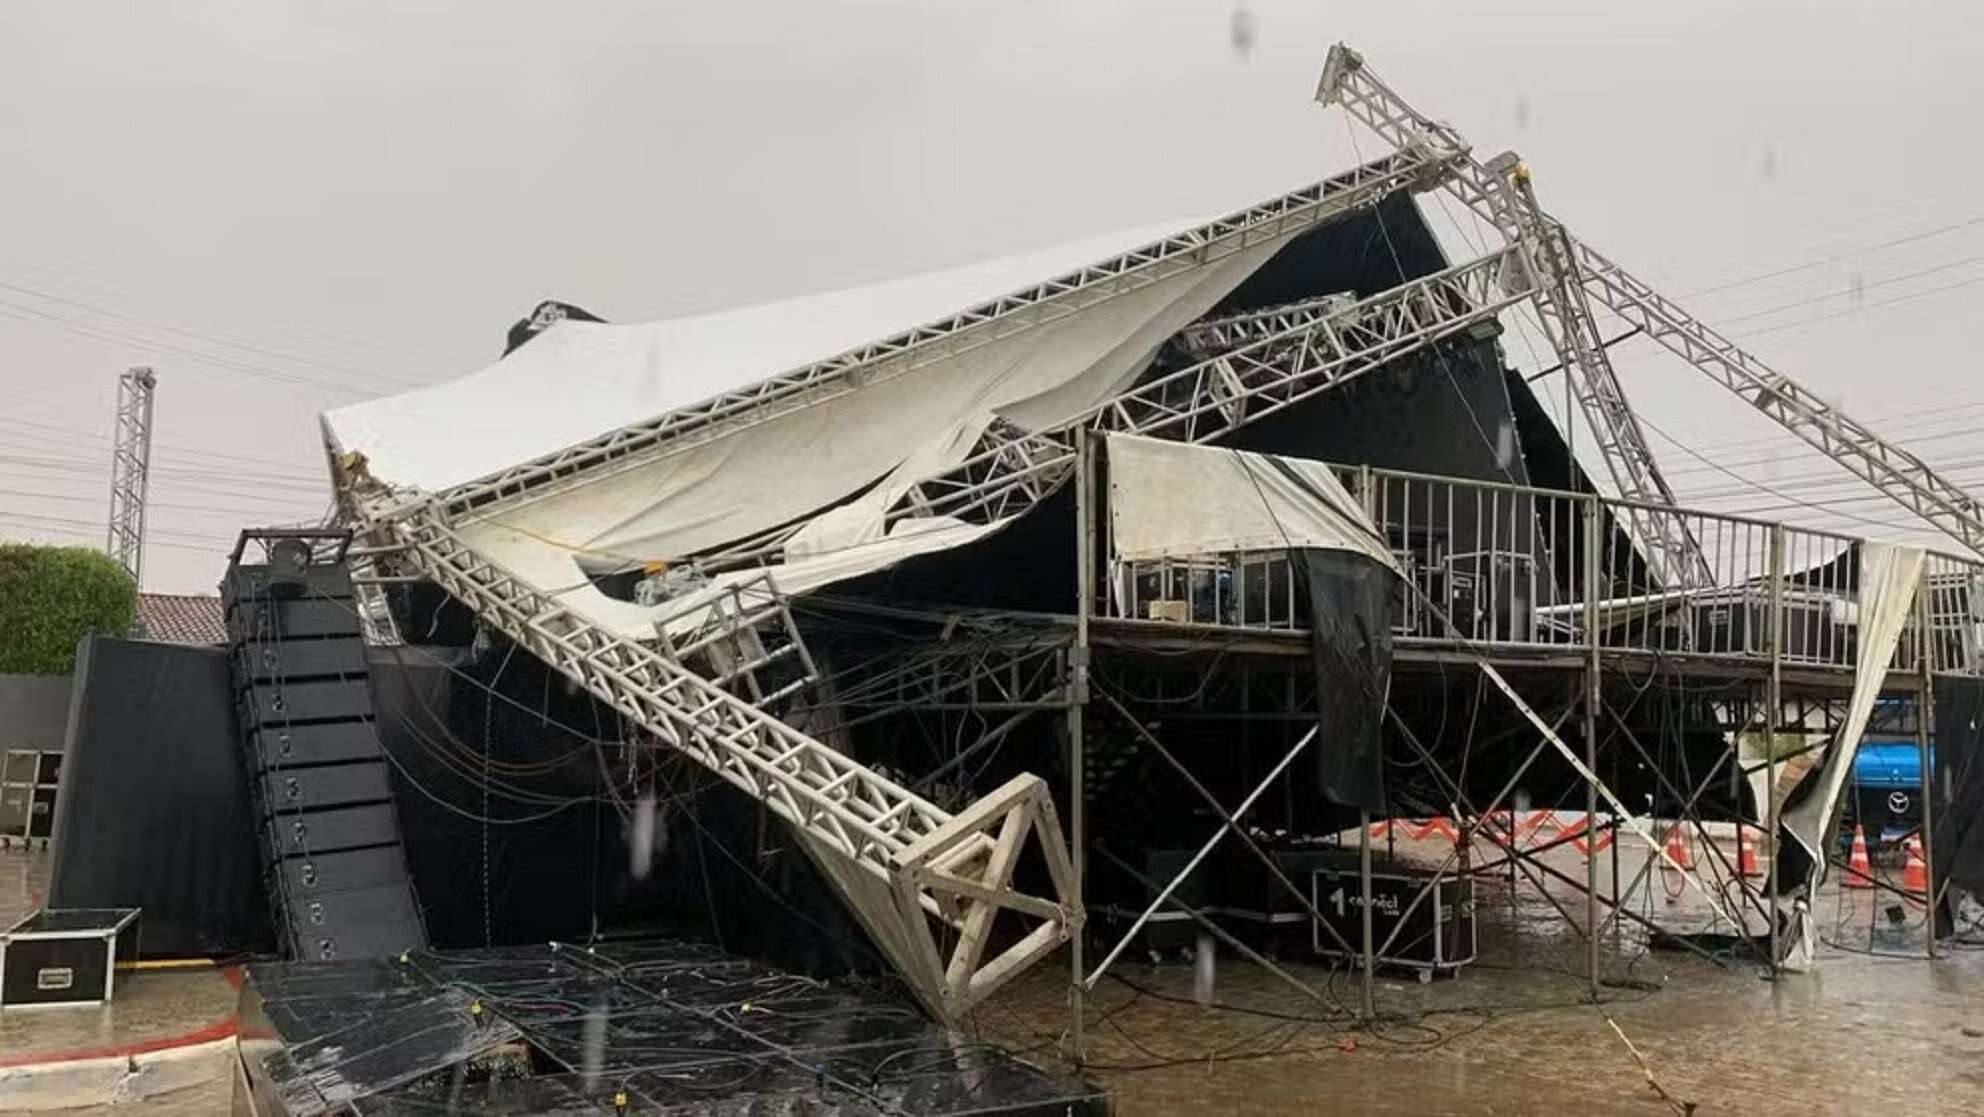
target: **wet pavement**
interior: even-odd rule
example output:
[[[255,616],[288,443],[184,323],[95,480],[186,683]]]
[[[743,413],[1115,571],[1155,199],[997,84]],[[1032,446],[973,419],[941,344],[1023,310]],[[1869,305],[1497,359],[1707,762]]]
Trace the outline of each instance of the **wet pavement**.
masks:
[[[230,972],[214,966],[182,969],[150,969],[119,974],[112,1003],[99,1007],[65,1007],[0,1011],[0,1114],[31,1112],[91,1113],[111,1111],[111,1107],[61,1107],[77,1097],[99,1095],[127,1099],[114,1111],[193,1115],[225,1112],[232,1094],[221,1060],[204,1054],[199,1059],[175,1060],[169,1050],[210,1049],[214,1042],[231,1036],[239,996]],[[40,905],[47,887],[48,855],[45,850],[0,849],[0,926],[10,926]],[[79,1076],[69,1072],[86,1063],[100,1066],[133,1051],[145,1066],[138,1070]],[[45,1069],[57,1064],[65,1073],[50,1075]]]
[[[1528,880],[1511,889],[1504,878],[1480,882],[1478,963],[1426,985],[1403,973],[1380,973],[1375,1027],[1357,1024],[1358,975],[1285,957],[1284,964],[1322,997],[1315,1001],[1242,959],[1222,954],[1215,990],[1221,1008],[1192,1004],[1190,967],[1176,960],[1156,966],[1131,951],[1088,1001],[1085,1073],[1113,1090],[1120,1114],[1666,1114],[1692,1103],[1700,1114],[1984,1113],[1984,949],[1948,942],[1934,963],[1921,958],[1920,911],[1904,905],[1902,925],[1890,930],[1887,892],[1830,889],[1820,897],[1823,944],[1817,972],[1768,981],[1754,962],[1653,949],[1633,927],[1602,935],[1600,1003],[1589,1003],[1583,940],[1557,909],[1582,917],[1583,897],[1569,886],[1553,883],[1548,899]],[[1053,1064],[1069,1022],[1066,961],[1057,957],[1021,977],[978,1012],[980,1034]],[[118,1035],[142,1018],[184,1029],[206,1023],[214,1004],[183,975],[144,973],[127,983],[107,1026]],[[1632,896],[1632,908],[1671,930],[1705,930],[1714,920],[1707,900],[1671,873],[1656,873]],[[226,1106],[227,1087],[217,1082],[150,1098],[141,1106],[63,1110],[68,1113],[209,1114]],[[55,1029],[106,1027],[1,1019],[0,1050],[56,1042]],[[38,886],[30,863],[0,855],[0,906],[12,910]],[[1546,854],[1547,863],[1578,880],[1585,860],[1568,848]],[[1622,878],[1631,880],[1645,851],[1621,857]],[[1401,848],[1407,856],[1432,857],[1436,841]],[[1896,880],[1899,867],[1883,865],[1876,876]],[[1675,1102],[1665,1101],[1648,1083],[1648,1072]],[[1609,885],[1609,856],[1601,855],[1601,878]],[[1643,1069],[1613,1023],[1645,1060]],[[1868,949],[1915,958],[1872,957]]]
[[[1408,1115],[1457,1114],[1663,1113],[1798,1114],[1836,1113],[1975,1114],[1984,1111],[1984,949],[1948,944],[1936,962],[1922,958],[1920,909],[1903,909],[1903,925],[1890,931],[1885,892],[1828,889],[1820,898],[1825,944],[1817,971],[1768,981],[1757,963],[1648,948],[1635,930],[1602,935],[1600,1003],[1590,1004],[1584,941],[1534,885],[1480,884],[1480,962],[1430,984],[1381,972],[1376,998],[1380,1024],[1358,1025],[1359,975],[1286,960],[1290,971],[1323,994],[1321,1004],[1239,957],[1221,954],[1213,1008],[1193,1003],[1190,966],[1137,961],[1099,984],[1086,1011],[1086,1072],[1112,1089],[1123,1114],[1270,1114],[1335,1112]],[[979,1014],[985,1035],[1052,1054],[1069,1026],[1064,959],[1027,973]],[[1657,873],[1632,896],[1634,908],[1673,930],[1703,930],[1713,922],[1708,901],[1672,873]],[[1569,848],[1546,856],[1552,867],[1583,880],[1584,859]],[[1581,919],[1583,895],[1553,883],[1551,897]],[[1644,851],[1622,856],[1622,876],[1629,882]],[[1648,1083],[1648,1071],[1673,1100],[1664,1100]],[[1868,947],[1914,958],[1870,957]],[[1601,877],[1609,887],[1609,855],[1601,855]],[[1613,1023],[1646,1061],[1643,1069]]]

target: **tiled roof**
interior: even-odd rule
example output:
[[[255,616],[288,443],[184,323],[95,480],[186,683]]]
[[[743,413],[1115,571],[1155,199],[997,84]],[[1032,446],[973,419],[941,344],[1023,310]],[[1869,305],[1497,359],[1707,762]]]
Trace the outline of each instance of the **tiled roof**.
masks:
[[[216,645],[228,641],[220,597],[216,596],[140,593],[138,605],[138,630],[134,635],[156,642],[201,645]]]

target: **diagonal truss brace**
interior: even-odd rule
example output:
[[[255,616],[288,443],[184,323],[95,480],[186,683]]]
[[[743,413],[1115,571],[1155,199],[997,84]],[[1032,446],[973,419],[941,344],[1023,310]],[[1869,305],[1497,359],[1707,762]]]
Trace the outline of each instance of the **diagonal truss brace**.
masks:
[[[1893,444],[1735,344],[1545,217],[1568,256],[1566,269],[1586,294],[1644,331],[1669,350],[1910,511],[1978,553],[1984,555],[1984,505],[1915,455]],[[1435,143],[1443,149],[1466,153],[1469,144],[1450,127],[1428,121],[1408,108],[1378,82],[1355,51],[1339,44],[1327,57],[1318,100],[1335,101],[1391,142]],[[1444,189],[1477,214],[1498,221],[1487,170],[1470,157],[1455,159]],[[1422,128],[1431,140],[1412,132]]]
[[[1449,187],[1469,208],[1492,223],[1509,243],[1520,246],[1535,276],[1534,303],[1541,324],[1567,376],[1618,494],[1627,501],[1671,509],[1676,503],[1612,367],[1585,294],[1578,282],[1564,229],[1538,207],[1526,172],[1511,154],[1480,164],[1457,132],[1418,113],[1368,69],[1358,53],[1339,43],[1329,52],[1316,99],[1325,104],[1335,103],[1391,146],[1424,144],[1426,135],[1438,136],[1441,144],[1460,152]],[[1710,584],[1714,574],[1683,519],[1649,510],[1627,509],[1626,517],[1646,550],[1647,560],[1663,585],[1689,589]]]
[[[762,422],[868,386],[1074,314],[1098,304],[1372,205],[1399,191],[1431,189],[1445,177],[1452,154],[1431,143],[1413,143],[1391,155],[1134,250],[845,353],[617,430],[440,493],[439,497],[454,522],[561,491],[640,466],[751,423]]]
[[[1593,297],[1670,351],[1777,422],[1783,428],[1977,554],[1984,554],[1984,505],[1914,454],[1881,438],[1875,432],[1741,348],[1582,242],[1572,243],[1583,284]]]
[[[1205,442],[1355,378],[1386,363],[1471,328],[1531,295],[1516,249],[1506,248],[1346,306],[1319,300],[1291,312],[1279,328],[1185,368],[1149,380],[1055,429],[1030,433],[996,422],[963,463],[944,475],[918,482],[890,512],[890,521],[913,516],[946,515],[983,523],[1018,513],[1049,494],[1067,478],[1073,466],[1076,442],[1083,430],[1129,433],[1196,443]]]
[[[1043,781],[1026,774],[954,815],[743,700],[643,644],[612,633],[472,549],[430,504],[370,519],[375,544],[435,583],[522,647],[669,746],[680,750],[790,824],[886,955],[935,1017],[955,1024],[976,1002],[1079,930],[1083,917],[1063,835]],[[1016,859],[1027,837],[1034,837],[1056,894],[1050,899],[1018,892],[1011,882]],[[986,960],[990,922],[1003,911],[1034,923],[1015,944]],[[947,958],[939,951],[933,919],[957,937]]]

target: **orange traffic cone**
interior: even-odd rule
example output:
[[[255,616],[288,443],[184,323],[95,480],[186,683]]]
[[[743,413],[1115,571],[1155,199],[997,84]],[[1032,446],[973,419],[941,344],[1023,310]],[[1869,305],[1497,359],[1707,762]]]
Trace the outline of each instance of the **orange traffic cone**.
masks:
[[[1682,869],[1693,869],[1692,853],[1680,828],[1677,824],[1668,831],[1665,846],[1667,860]]]
[[[1929,889],[1927,865],[1923,855],[1919,836],[1910,836],[1905,843],[1905,860],[1901,880],[1901,887],[1906,891],[1927,896]]]
[[[1862,889],[1874,887],[1871,862],[1862,825],[1856,824],[1851,844],[1848,865],[1841,881],[1841,887]]]
[[[1752,877],[1763,875],[1759,862],[1756,846],[1749,829],[1738,825],[1739,844],[1738,855],[1738,871],[1741,876]]]

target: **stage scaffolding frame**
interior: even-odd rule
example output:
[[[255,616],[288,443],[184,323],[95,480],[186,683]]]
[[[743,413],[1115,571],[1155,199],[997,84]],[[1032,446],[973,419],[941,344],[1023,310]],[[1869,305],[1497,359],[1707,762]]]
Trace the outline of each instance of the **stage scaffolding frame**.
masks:
[[[728,691],[722,670],[673,656],[668,635],[634,639],[603,626],[474,548],[461,531],[475,521],[667,458],[680,450],[894,378],[1402,194],[1443,189],[1495,226],[1506,243],[1475,259],[1358,300],[1319,299],[1240,322],[1201,323],[1187,367],[1158,373],[1058,427],[1034,432],[995,422],[962,464],[909,484],[884,525],[942,514],[985,524],[1026,511],[1074,477],[1093,489],[1093,434],[1117,431],[1203,444],[1397,360],[1461,337],[1492,338],[1501,311],[1533,304],[1578,394],[1622,500],[1366,470],[1360,495],[1386,524],[1394,499],[1407,506],[1399,547],[1413,557],[1412,493],[1465,484],[1495,531],[1485,546],[1440,555],[1441,576],[1511,593],[1458,619],[1447,608],[1426,611],[1439,630],[1405,632],[1398,661],[1582,672],[1583,760],[1548,729],[1542,735],[1588,771],[1587,823],[1596,817],[1598,729],[1605,673],[1632,659],[1764,680],[1771,773],[1788,687],[1826,689],[1851,674],[1853,648],[1813,621],[1812,604],[1838,601],[1848,579],[1837,562],[1805,563],[1800,554],[1840,558],[1850,538],[1675,508],[1608,362],[1593,310],[1607,309],[1951,537],[1984,554],[1984,506],[1930,467],[1735,346],[1580,241],[1537,206],[1527,172],[1512,154],[1477,163],[1461,135],[1409,108],[1346,46],[1332,49],[1319,93],[1381,137],[1392,153],[1301,190],[859,348],[613,431],[436,494],[392,488],[325,434],[342,510],[376,560],[365,581],[430,579],[532,654],[783,817],[933,1015],[951,1021],[1066,940],[1080,956],[1082,842],[1068,855],[1045,784],[1029,775],[954,814],[787,723],[772,698]],[[1013,719],[1059,704],[1066,712],[1071,761],[1082,757],[1091,658],[1102,645],[1161,642],[1164,624],[1109,616],[1089,494],[1084,496],[1079,601],[1065,655],[1021,663],[949,657],[933,676],[903,675],[896,705],[980,700],[981,687],[1010,687]],[[1976,674],[1975,617],[1946,618],[1938,600],[1974,602],[1983,583],[1973,560],[1934,555],[1923,600],[1888,679],[1928,696],[1943,665]],[[1582,536],[1582,572],[1562,600],[1535,601],[1539,525],[1549,549],[1571,553],[1565,539]],[[776,569],[790,525],[727,546],[707,562]],[[1012,872],[1030,837],[1053,875],[1051,896],[1015,889]],[[983,954],[999,912],[1037,921],[1023,942],[987,961]],[[1728,642],[1668,623],[1705,607],[1726,612]],[[1241,629],[1240,636],[1285,648],[1307,633]],[[1585,880],[1588,931],[1597,924],[1596,869]],[[1498,535],[1503,522],[1531,531],[1526,552]],[[1413,596],[1447,601],[1415,583]]]
[[[1596,800],[1613,797],[1602,779],[1578,779],[1588,794],[1584,827],[1539,843],[1518,834],[1506,800],[1564,725],[1578,725],[1584,767],[1596,776],[1605,757],[1643,764],[1655,773],[1662,802],[1659,839],[1680,828],[1700,855],[1695,868],[1742,922],[1741,932],[1762,942],[1754,961],[1775,975],[1779,918],[1773,856],[1763,881],[1749,879],[1723,850],[1698,806],[1706,791],[1744,765],[1738,732],[1756,728],[1768,742],[1760,765],[1773,785],[1780,760],[1774,738],[1786,726],[1834,725],[1856,669],[1851,648],[1823,645],[1822,654],[1786,655],[1786,612],[1813,601],[1810,571],[1786,569],[1794,553],[1828,557],[1794,545],[1803,528],[1664,507],[1663,515],[1694,518],[1694,528],[1722,519],[1754,528],[1763,544],[1747,584],[1767,626],[1753,647],[1661,647],[1608,634],[1601,608],[1571,609],[1575,623],[1531,642],[1475,640],[1450,624],[1445,635],[1395,631],[1395,672],[1413,674],[1468,668],[1508,672],[1546,691],[1561,678],[1563,699],[1537,716],[1535,740],[1505,786],[1484,802],[1474,802],[1430,747],[1388,706],[1387,719],[1455,806],[1459,836],[1444,862],[1414,894],[1408,915],[1454,874],[1481,881],[1520,874],[1549,900],[1584,943],[1586,994],[1596,1001],[1604,978],[1600,941],[1630,923],[1726,965],[1634,909],[1629,902],[1665,856],[1655,847],[1621,889],[1620,851],[1626,831],[1617,812],[1602,813]],[[1313,902],[1238,825],[1247,803],[1228,810],[1122,701],[1090,683],[1094,664],[1137,653],[1297,664],[1310,656],[1308,631],[1270,619],[1255,627],[1116,617],[1114,566],[1096,495],[1106,463],[1103,434],[1091,431],[1075,442],[1076,595],[1072,614],[1006,618],[1006,626],[917,643],[866,668],[857,694],[888,692],[889,702],[863,696],[864,715],[1061,709],[1067,724],[1068,781],[1054,791],[1067,802],[1073,887],[1084,906],[1090,823],[1082,781],[1086,765],[1085,720],[1092,709],[1109,711],[1222,819],[1206,846],[1233,837],[1265,863],[1288,898],[1314,918]],[[1680,678],[1705,675],[1741,683],[1741,695],[1715,703],[1730,744],[1685,787],[1658,763],[1630,722],[1644,687],[1623,703],[1607,690],[1663,664]],[[1601,495],[1339,465],[1346,484],[1383,529],[1410,515],[1402,502],[1386,504],[1386,488],[1404,482],[1447,486],[1455,493],[1492,493],[1531,516],[1549,517],[1560,501],[1575,507],[1583,587],[1609,586],[1636,600],[1635,574],[1607,569],[1619,501]],[[1939,593],[1951,585],[1984,585],[1984,563],[1938,553],[1882,690],[1929,702],[1935,673],[1984,674],[1966,619],[1935,611]],[[1087,971],[1080,936],[1070,940],[1068,1050],[1078,1060],[1083,1050],[1084,1002],[1110,961]],[[1163,706],[1167,719],[1252,717],[1290,723],[1313,717],[1312,692],[1297,684],[1297,668],[1278,707],[1240,715]],[[1183,901],[1162,898],[1151,910],[1166,905],[1309,997],[1318,995],[1309,984],[1235,939],[1204,912]],[[1363,1020],[1376,1012],[1370,977],[1393,941],[1374,941],[1367,928],[1360,942],[1342,944],[1364,977]],[[1573,841],[1589,844],[1587,871],[1579,881],[1542,857]],[[1674,600],[1726,608],[1729,585],[1689,591]],[[1369,896],[1371,826],[1360,828],[1359,887]],[[1584,895],[1581,920],[1547,891],[1553,882]],[[1822,587],[1851,604],[1851,588],[1843,578]],[[1601,886],[1601,846],[1610,852],[1611,888]],[[1488,842],[1490,858],[1462,861],[1478,840]],[[1815,532],[1849,551],[1859,541]],[[1776,834],[1773,796],[1763,832]],[[1931,781],[1924,727],[1924,796]],[[1694,538],[1719,539],[1724,531],[1712,525]],[[1101,853],[1141,880],[1138,873],[1105,848]],[[1168,892],[1167,881],[1148,880],[1152,892]],[[1926,728],[1927,705],[1913,715]],[[1010,731],[1002,721],[986,737]]]

